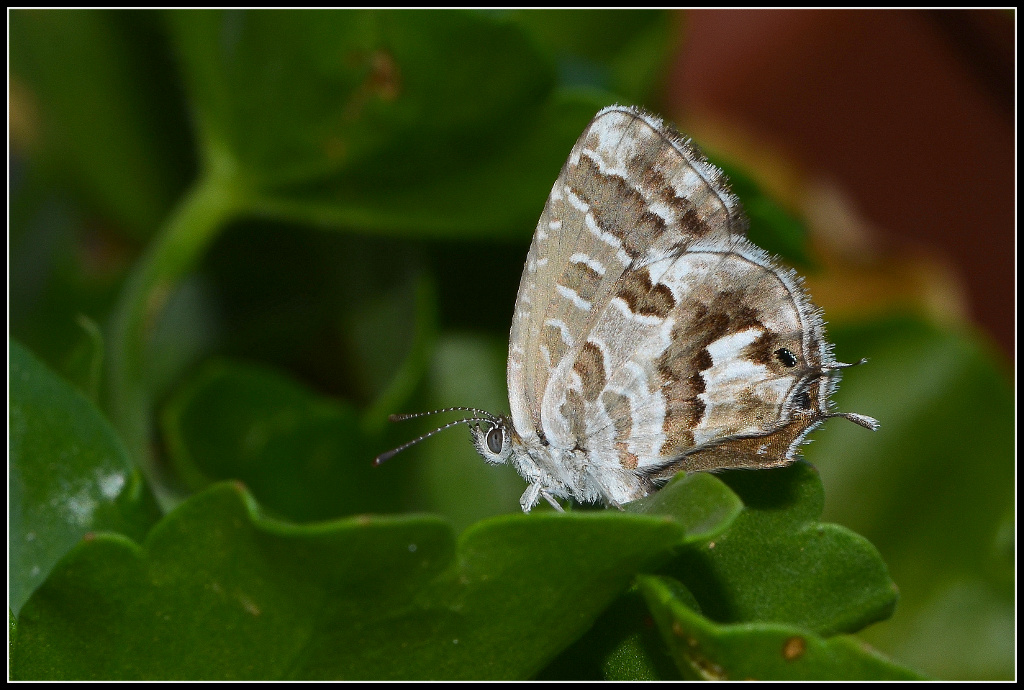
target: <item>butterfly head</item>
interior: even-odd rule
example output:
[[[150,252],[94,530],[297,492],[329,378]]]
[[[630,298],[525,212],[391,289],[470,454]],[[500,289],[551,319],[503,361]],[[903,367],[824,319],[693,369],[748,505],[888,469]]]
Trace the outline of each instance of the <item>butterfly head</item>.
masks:
[[[512,446],[515,435],[513,427],[506,417],[499,417],[492,420],[482,420],[484,423],[475,423],[470,425],[471,436],[474,445],[479,454],[490,464],[501,464],[507,462],[513,452]]]

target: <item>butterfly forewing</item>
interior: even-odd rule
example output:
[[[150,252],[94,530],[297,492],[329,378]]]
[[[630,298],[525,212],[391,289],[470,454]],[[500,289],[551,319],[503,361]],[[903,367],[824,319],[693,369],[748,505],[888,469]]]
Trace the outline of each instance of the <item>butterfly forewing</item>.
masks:
[[[511,334],[508,378],[512,415],[517,431],[525,438],[543,433],[557,443],[569,442],[569,425],[583,423],[579,416],[568,418],[560,411],[567,402],[562,396],[548,396],[551,379],[566,378],[579,359],[581,369],[595,354],[586,337],[616,298],[637,307],[642,313],[659,314],[669,307],[665,287],[655,288],[643,267],[681,254],[695,242],[729,245],[729,237],[741,235],[745,226],[735,198],[720,185],[720,173],[685,141],[668,133],[657,119],[634,109],[615,106],[598,113],[577,142],[552,189],[536,230],[521,282]],[[623,342],[620,351],[647,338],[642,328]],[[595,382],[573,388],[578,396],[594,396]],[[567,389],[560,391],[574,401],[575,397]]]

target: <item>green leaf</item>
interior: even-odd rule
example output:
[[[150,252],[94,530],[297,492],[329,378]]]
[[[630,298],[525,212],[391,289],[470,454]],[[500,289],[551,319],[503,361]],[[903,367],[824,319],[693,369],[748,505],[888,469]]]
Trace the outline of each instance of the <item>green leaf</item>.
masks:
[[[300,12],[173,13],[171,21],[202,125],[204,145],[211,163],[236,169],[242,185],[249,190],[248,209],[262,215],[328,227],[392,233],[450,236],[522,233],[533,224],[570,147],[595,112],[614,98],[597,90],[554,92],[554,68],[516,22],[476,12],[360,11],[304,13]]]
[[[893,318],[831,328],[838,354],[848,362],[865,355],[869,363],[847,373],[836,396],[839,409],[867,413],[882,422],[878,434],[863,434],[853,425],[832,423],[816,434],[807,454],[819,466],[828,491],[824,514],[869,538],[882,554],[902,596],[893,618],[864,632],[864,638],[890,655],[939,678],[1014,678],[1015,566],[1014,562],[1015,430],[1014,393],[1008,367],[997,354],[974,334],[939,329],[916,318]]]
[[[686,527],[686,543],[704,542],[712,539],[730,526],[743,510],[743,504],[740,498],[718,478],[706,473],[695,473],[685,476],[678,476],[656,493],[628,505],[627,510],[644,514],[670,514]]]
[[[672,39],[673,19],[669,12],[644,10],[635,11],[551,10],[518,10],[507,13],[532,35],[556,61],[561,84],[568,86],[589,86],[617,93],[634,102],[644,102],[661,85],[668,60],[674,47]]]
[[[496,133],[493,140],[481,143],[477,158],[464,164],[436,171],[424,180],[409,173],[403,180],[385,180],[362,173],[331,177],[318,182],[269,191],[253,202],[253,209],[260,213],[322,226],[407,236],[496,239],[526,237],[535,225],[550,189],[573,144],[597,111],[615,100],[608,92],[577,90],[555,90],[544,104],[521,115],[524,121],[515,131]]]
[[[395,179],[430,179],[436,172],[473,159],[482,141],[490,141],[500,129],[515,128],[524,109],[539,107],[553,84],[553,70],[535,53],[524,33],[512,24],[467,11],[343,11],[307,12],[277,11],[173,12],[169,17],[208,151],[230,156],[249,180],[262,189],[315,179],[347,170]]]
[[[162,425],[171,459],[177,471],[194,491],[218,480],[235,479],[242,481],[267,509],[290,520],[305,522],[371,511],[396,510],[398,494],[393,488],[396,473],[370,465],[374,455],[361,429],[359,417],[350,405],[317,395],[285,376],[265,367],[229,362],[208,364],[173,397],[164,412]]]
[[[562,653],[537,676],[537,680],[679,680],[681,676],[658,631],[642,596],[635,586],[621,596],[604,611],[589,631]]]
[[[684,548],[666,572],[680,580],[692,591],[705,615],[718,622],[776,622],[796,625],[823,635],[854,631],[891,615],[898,594],[876,549],[867,540],[841,526],[818,522],[824,499],[821,481],[813,467],[801,461],[788,467],[770,470],[721,472],[718,477],[743,500],[744,510],[725,533],[697,545]]]
[[[149,237],[173,203],[175,194],[181,191],[192,164],[184,110],[164,53],[164,42],[152,12],[116,12],[53,10],[35,11],[17,10],[10,14],[10,54],[13,78],[23,81],[38,112],[38,120],[31,122],[39,129],[40,147],[47,166],[68,180],[134,237]]]
[[[629,591],[605,611],[591,629],[542,672],[540,678],[557,679],[653,680],[678,678],[679,674],[654,626],[647,607],[638,591]],[[704,472],[677,477],[657,493],[628,505],[627,511],[653,515],[670,515],[684,527],[685,537],[679,544],[698,543],[714,537],[728,529],[743,508],[741,500],[716,477]]]
[[[616,513],[497,517],[472,526],[456,543],[447,525],[433,517],[360,517],[308,527],[290,526],[257,516],[254,502],[235,486],[219,485],[186,501],[153,529],[141,547],[118,535],[101,535],[73,550],[23,610],[13,660],[14,678],[115,679],[242,679],[527,678],[585,631],[637,572],[681,538],[682,530],[669,519]]]
[[[369,407],[367,424],[376,429],[411,396],[424,371],[436,334],[436,298],[433,278],[427,273],[421,249],[392,240],[328,233],[289,225],[258,223],[230,229],[212,248],[200,271],[216,301],[218,321],[222,324],[217,344],[221,352],[231,357],[257,360],[296,372],[319,388]]]
[[[98,401],[104,351],[102,334],[98,325],[91,319],[81,313],[75,321],[80,330],[79,337],[67,356],[63,368],[66,378],[71,382],[95,405]]]
[[[853,638],[842,636],[826,639],[798,626],[773,623],[718,624],[702,616],[691,607],[692,597],[680,583],[665,577],[641,576],[638,580],[663,637],[684,676],[697,679],[736,680],[906,680],[922,678],[917,674],[888,660]]]
[[[156,517],[151,497],[112,429],[88,400],[40,363],[21,344],[10,340],[10,484],[9,537],[10,541],[9,594],[12,613],[17,614],[29,596],[46,578],[56,562],[84,536],[98,530],[117,531],[141,539]]]

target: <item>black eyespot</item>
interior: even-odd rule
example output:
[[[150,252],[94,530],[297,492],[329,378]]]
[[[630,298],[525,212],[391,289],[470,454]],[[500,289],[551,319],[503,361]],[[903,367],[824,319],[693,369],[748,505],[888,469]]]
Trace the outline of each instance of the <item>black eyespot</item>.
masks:
[[[808,391],[804,391],[799,394],[795,397],[795,402],[798,407],[803,410],[808,410],[811,408],[812,404],[810,395]]]
[[[791,351],[786,348],[780,348],[773,353],[782,364],[787,367],[794,367],[797,363],[797,359]]]
[[[495,454],[499,454],[501,451],[503,443],[503,432],[499,426],[493,426],[488,432],[486,436],[486,443],[489,450]]]

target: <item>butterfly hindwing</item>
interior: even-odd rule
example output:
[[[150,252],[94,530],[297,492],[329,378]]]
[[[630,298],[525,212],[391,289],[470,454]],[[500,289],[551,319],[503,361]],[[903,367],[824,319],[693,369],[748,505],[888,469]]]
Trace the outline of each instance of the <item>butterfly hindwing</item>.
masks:
[[[828,399],[817,392],[821,377],[821,321],[793,275],[774,267],[764,253],[744,241],[727,250],[693,248],[656,276],[660,284],[671,288],[677,303],[655,338],[633,349],[626,365],[610,377],[609,388],[632,392],[630,412],[634,430],[625,445],[629,452],[639,458],[639,470],[648,472],[686,456],[680,468],[713,469],[729,466],[766,466],[792,460],[792,442],[781,450],[767,445],[756,458],[709,461],[703,450],[734,439],[773,434],[805,412],[825,412],[818,403]],[[636,371],[643,371],[645,387],[638,384]],[[807,414],[805,427],[812,423],[817,414]],[[628,455],[622,461],[633,462]]]

